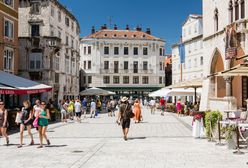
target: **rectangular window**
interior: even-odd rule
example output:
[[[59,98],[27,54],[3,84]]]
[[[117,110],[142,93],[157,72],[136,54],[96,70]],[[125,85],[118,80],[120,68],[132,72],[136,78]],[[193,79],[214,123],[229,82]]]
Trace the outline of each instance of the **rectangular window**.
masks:
[[[6,72],[13,73],[13,63],[14,55],[13,50],[9,49],[5,49],[4,52],[4,71]]]
[[[160,70],[163,70],[163,64],[164,63],[160,62]]]
[[[59,83],[59,73],[55,73],[55,83]]]
[[[115,84],[119,84],[119,76],[113,76],[113,83]]]
[[[69,46],[69,38],[70,37],[66,36],[66,45]]]
[[[107,70],[109,69],[109,61],[104,61],[104,69]]]
[[[8,20],[3,21],[5,22],[4,31],[4,36],[9,38],[13,38],[14,37],[14,33],[13,28],[14,30],[13,22],[12,22]]]
[[[84,47],[84,55],[86,55],[86,47]]]
[[[61,13],[62,12],[58,11],[58,21],[61,22]]]
[[[145,61],[143,63],[143,70],[148,70],[148,63],[149,62]]]
[[[118,73],[119,71],[119,62],[118,61],[114,61],[114,73]]]
[[[91,61],[88,61],[88,69],[91,69]]]
[[[68,17],[65,17],[65,23],[68,28],[70,26],[70,22]]]
[[[67,74],[70,73],[70,68],[69,59],[66,58],[65,61],[65,69]]]
[[[148,55],[148,48],[147,47],[143,47],[143,55]]]
[[[149,83],[149,79],[148,76],[143,76],[142,79],[142,84],[148,84]]]
[[[235,21],[238,20],[239,20],[239,2],[237,0],[235,3]]]
[[[119,55],[119,47],[114,47],[114,55]]]
[[[133,49],[133,53],[134,55],[138,55],[138,47],[134,47]]]
[[[139,76],[134,76],[133,79],[133,84],[139,84]]]
[[[91,53],[91,46],[88,46],[88,55],[92,54]]]
[[[103,83],[105,84],[109,84],[110,82],[110,77],[108,76],[103,76]]]
[[[88,76],[88,84],[91,84],[92,82],[92,76]]]
[[[39,2],[36,2],[31,4],[31,8],[30,13],[33,14],[40,14],[40,6],[41,6]]]
[[[13,5],[13,0],[4,0],[4,2],[5,4],[10,6],[13,7],[14,3]]]
[[[31,35],[32,37],[36,36],[40,36],[40,25],[31,25]]]
[[[54,60],[55,70],[59,70],[59,57],[54,57]]]
[[[83,66],[85,70],[86,68],[86,61],[84,61],[84,65]]]
[[[159,77],[159,84],[163,84],[163,77]]]
[[[109,55],[109,48],[110,47],[106,46],[104,48],[104,53],[105,55]]]
[[[41,69],[42,57],[42,53],[30,53],[29,57],[30,63],[29,69],[30,68],[32,70],[40,70]]]
[[[203,65],[203,57],[201,57],[200,60],[200,65]]]
[[[128,53],[128,47],[124,47],[124,55],[128,55],[129,51]]]
[[[129,84],[129,76],[123,76],[123,84]]]
[[[240,4],[241,6],[241,19],[244,19],[245,17],[245,0],[241,0]]]
[[[133,64],[133,73],[138,73],[138,61],[134,61]]]
[[[159,51],[159,55],[162,56],[163,56],[163,48],[160,48]]]
[[[128,70],[128,61],[124,61],[124,70]]]
[[[74,48],[74,42],[72,38],[71,43],[71,47]]]

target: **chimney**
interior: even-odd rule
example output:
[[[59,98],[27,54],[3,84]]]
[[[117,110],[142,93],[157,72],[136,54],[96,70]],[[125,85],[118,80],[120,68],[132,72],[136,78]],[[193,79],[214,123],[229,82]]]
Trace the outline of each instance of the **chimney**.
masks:
[[[138,26],[136,27],[136,31],[142,31],[142,28]]]
[[[92,25],[91,34],[94,34],[95,32],[95,27],[93,26]]]
[[[118,28],[116,24],[114,26],[114,30],[117,30]]]
[[[126,28],[126,30],[129,30],[129,25],[127,23]]]
[[[149,28],[147,28],[146,33],[150,35],[151,35],[151,29]]]

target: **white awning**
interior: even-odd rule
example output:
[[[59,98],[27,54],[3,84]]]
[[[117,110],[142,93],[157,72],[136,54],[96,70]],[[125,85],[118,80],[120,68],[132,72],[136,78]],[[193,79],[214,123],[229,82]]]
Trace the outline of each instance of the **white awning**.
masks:
[[[202,87],[203,79],[191,79],[193,80],[189,80],[174,84],[174,85],[167,86],[166,88],[198,88]]]
[[[188,96],[201,95],[202,90],[201,88],[197,88],[196,90],[192,88],[185,89],[183,88],[176,88],[170,89],[166,88],[162,88],[162,89],[155,91],[149,94],[149,97],[157,97],[174,96]]]

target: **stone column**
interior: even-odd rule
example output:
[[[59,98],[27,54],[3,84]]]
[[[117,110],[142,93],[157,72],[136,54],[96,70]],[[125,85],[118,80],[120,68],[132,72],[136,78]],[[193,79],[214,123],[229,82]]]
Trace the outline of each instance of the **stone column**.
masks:
[[[228,77],[224,77],[224,79],[226,83],[226,97],[231,97],[232,95],[232,81],[233,77],[232,77],[226,76]]]

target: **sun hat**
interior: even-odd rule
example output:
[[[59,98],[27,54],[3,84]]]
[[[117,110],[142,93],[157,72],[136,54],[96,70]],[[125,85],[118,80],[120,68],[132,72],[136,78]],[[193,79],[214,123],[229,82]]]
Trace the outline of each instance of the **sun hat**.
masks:
[[[127,97],[123,97],[121,100],[123,102],[125,102],[129,99]]]

